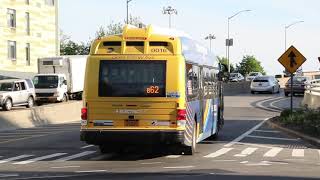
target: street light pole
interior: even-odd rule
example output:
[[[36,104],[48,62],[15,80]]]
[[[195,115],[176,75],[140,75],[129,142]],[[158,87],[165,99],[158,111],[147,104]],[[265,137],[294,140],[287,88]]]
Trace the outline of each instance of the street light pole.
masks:
[[[210,44],[210,54],[212,51],[212,42],[211,41],[217,38],[214,36],[216,35],[210,34],[204,38],[206,39],[204,40],[209,40]]]
[[[241,11],[240,11],[229,17],[228,18],[228,38],[226,42],[227,50],[228,67],[228,71],[230,74],[230,46],[232,46],[230,38],[230,20],[241,13],[246,12],[252,11],[250,10],[243,10]]]
[[[296,21],[286,26],[285,27],[285,52],[287,49],[287,29],[288,29],[292,26],[297,24],[300,23],[305,22],[303,21]]]
[[[177,15],[178,13],[178,11],[170,6],[166,7],[168,8],[164,7],[163,8],[163,12],[161,12],[165,15],[168,14],[169,16],[169,28],[171,28],[171,15],[173,14]]]
[[[126,24],[129,24],[129,3],[133,0],[126,0],[126,6],[127,14],[126,21],[127,19]]]

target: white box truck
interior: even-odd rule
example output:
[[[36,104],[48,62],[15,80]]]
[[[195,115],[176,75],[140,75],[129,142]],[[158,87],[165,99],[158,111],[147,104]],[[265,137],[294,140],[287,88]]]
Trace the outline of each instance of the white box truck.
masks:
[[[34,77],[34,81],[36,96],[36,102],[40,103],[43,102],[59,102],[66,101],[69,99],[81,99],[84,86],[84,80],[87,56],[63,56],[59,57],[54,57],[42,58],[38,59],[38,74]]]

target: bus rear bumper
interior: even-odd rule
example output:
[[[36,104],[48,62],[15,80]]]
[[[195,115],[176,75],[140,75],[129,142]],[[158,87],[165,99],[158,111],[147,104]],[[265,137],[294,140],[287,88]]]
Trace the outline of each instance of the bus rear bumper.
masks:
[[[159,131],[92,131],[80,130],[80,137],[81,141],[84,141],[89,144],[99,145],[104,144],[111,144],[115,145],[117,144],[121,145],[126,144],[139,145],[139,144],[143,145],[162,144],[184,144],[184,131],[169,131],[163,130]]]

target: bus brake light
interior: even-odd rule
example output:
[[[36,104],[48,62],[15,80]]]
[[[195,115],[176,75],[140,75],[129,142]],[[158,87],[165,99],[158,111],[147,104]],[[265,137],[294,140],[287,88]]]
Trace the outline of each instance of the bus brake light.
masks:
[[[178,109],[177,112],[177,121],[186,120],[186,110],[184,109]]]
[[[87,108],[82,108],[81,111],[81,119],[83,120],[87,120]]]

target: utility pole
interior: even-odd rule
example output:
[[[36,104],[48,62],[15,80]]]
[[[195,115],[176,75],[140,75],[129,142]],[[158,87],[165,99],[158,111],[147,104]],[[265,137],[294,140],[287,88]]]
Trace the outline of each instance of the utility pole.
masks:
[[[163,7],[163,11],[161,12],[165,15],[168,14],[169,16],[169,28],[171,28],[171,15],[175,14],[176,16],[178,13],[178,11],[170,6],[166,7]]]
[[[241,11],[240,11],[229,17],[228,18],[228,33],[226,42],[226,46],[228,63],[228,71],[230,74],[230,46],[233,46],[233,39],[230,39],[230,20],[241,13],[246,12],[252,11],[250,10],[243,10]]]
[[[129,24],[129,3],[133,0],[126,0],[126,9],[127,13],[126,11],[127,15],[126,20],[126,24]]]
[[[216,35],[210,34],[204,38],[206,39],[204,40],[209,40],[210,44],[210,50],[209,48],[211,54],[212,50],[212,42],[211,41],[217,38],[214,36]]]

